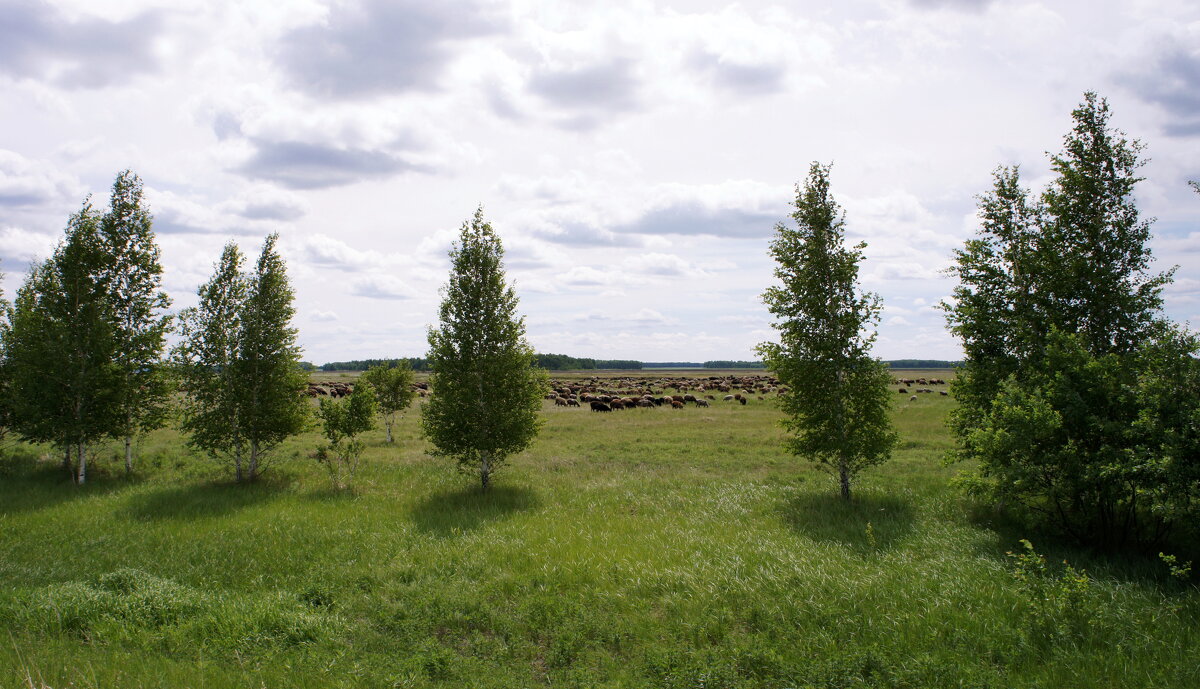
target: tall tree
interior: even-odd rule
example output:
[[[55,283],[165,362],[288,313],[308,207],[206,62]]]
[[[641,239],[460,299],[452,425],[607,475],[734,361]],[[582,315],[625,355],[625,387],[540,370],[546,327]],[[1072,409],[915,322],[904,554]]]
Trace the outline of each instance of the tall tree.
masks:
[[[412,368],[408,360],[401,360],[394,366],[382,365],[371,367],[361,376],[360,380],[370,384],[374,392],[379,412],[385,415],[385,422],[388,444],[393,442],[393,430],[396,414],[409,406],[415,396]]]
[[[307,376],[301,368],[301,350],[297,343],[298,331],[291,324],[295,311],[293,304],[294,293],[287,276],[285,263],[276,249],[278,235],[273,233],[266,238],[259,258],[251,275],[240,321],[239,354],[233,365],[238,383],[240,416],[249,450],[248,461],[249,479],[253,480],[261,473],[267,452],[286,438],[303,430],[309,418],[308,406],[303,395]]]
[[[15,430],[28,440],[54,443],[64,450],[66,468],[71,468],[72,449],[78,461],[73,474],[77,484],[87,482],[88,445],[113,434],[116,424],[116,390],[120,387],[115,362],[117,342],[115,319],[106,281],[102,277],[110,260],[100,234],[101,215],[88,202],[69,220],[64,239],[50,259],[32,268],[15,301],[9,326],[4,333],[10,385],[9,397]]]
[[[297,331],[291,326],[293,294],[283,261],[276,249],[277,234],[268,235],[252,274],[242,273],[242,255],[235,244],[227,243],[213,278],[199,289],[200,305],[181,314],[184,341],[175,349],[182,373],[182,388],[188,396],[183,425],[191,444],[214,455],[233,458],[236,480],[254,480],[263,472],[265,455],[282,440],[303,430],[309,416],[302,392],[306,378],[300,367],[300,350],[296,343]]]
[[[482,489],[487,491],[493,473],[513,454],[524,450],[532,443],[541,425],[541,398],[548,384],[545,372],[533,366],[535,353],[525,338],[524,318],[517,315],[518,300],[512,287],[506,284],[501,242],[479,207],[471,220],[462,225],[458,242],[450,251],[451,271],[439,312],[439,326],[429,331],[432,397],[422,406],[422,430],[433,446],[432,455],[455,458],[461,470],[478,474]]]
[[[225,456],[233,461],[236,481],[243,481],[246,438],[239,400],[239,381],[235,364],[240,354],[241,322],[248,289],[247,279],[242,271],[243,257],[237,245],[230,241],[225,247],[211,279],[198,289],[199,304],[180,313],[182,341],[173,352],[181,376],[181,389],[185,396],[182,430],[187,434],[189,444],[213,456]]]
[[[1200,370],[1195,359],[1197,339],[1163,321],[1160,313],[1162,288],[1171,281],[1171,273],[1151,272],[1150,223],[1141,219],[1133,197],[1143,146],[1110,127],[1108,102],[1089,92],[1072,114],[1073,126],[1060,153],[1051,157],[1055,179],[1036,199],[1019,184],[1017,169],[999,168],[992,191],[980,197],[981,231],[958,252],[952,272],[960,279],[951,302],[943,304],[951,331],[962,339],[966,358],[954,385],[959,407],[952,413],[951,426],[959,440],[958,455],[978,468],[963,481],[976,493],[1041,517],[1058,529],[1086,541],[1156,540],[1189,508],[1182,496],[1196,495],[1195,472],[1186,469],[1200,447],[1189,418],[1200,418]]]
[[[101,278],[106,283],[115,321],[116,340],[115,363],[120,375],[116,395],[118,434],[124,438],[125,472],[132,473],[132,440],[136,435],[162,426],[166,420],[167,403],[171,388],[162,358],[166,334],[171,328],[171,317],[164,312],[172,303],[162,288],[162,269],[159,250],[152,227],[152,217],[144,203],[142,181],[127,169],[118,175],[113,185],[109,209],[100,220],[100,238],[107,252],[109,263]]]
[[[877,322],[882,308],[878,295],[858,291],[858,269],[865,243],[847,249],[844,243],[844,213],[830,194],[829,167],[813,162],[803,188],[797,185],[793,228],[778,223],[769,251],[778,264],[774,274],[782,284],[768,288],[762,298],[775,319],[781,341],[759,344],[757,351],[767,365],[789,388],[789,394],[781,398],[788,450],[837,473],[842,498],[850,500],[852,480],[861,470],[887,460],[898,438],[890,423],[889,372],[884,364],[869,354],[876,335],[865,331]]]

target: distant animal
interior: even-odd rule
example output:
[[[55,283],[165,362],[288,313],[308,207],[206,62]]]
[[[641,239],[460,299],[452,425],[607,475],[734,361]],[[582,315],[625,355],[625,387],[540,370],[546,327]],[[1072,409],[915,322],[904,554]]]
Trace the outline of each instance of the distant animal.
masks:
[[[899,388],[898,391],[899,394],[908,394],[908,390],[905,388]]]
[[[554,404],[557,406],[568,406],[567,400],[561,397],[554,397]]]
[[[910,403],[911,402],[915,401],[919,398],[915,395],[914,395],[909,398]]]
[[[671,403],[672,408],[677,409],[682,409],[684,406],[684,402],[677,400],[672,400]]]
[[[697,399],[696,401],[696,405],[700,407],[709,407],[709,404],[707,400],[703,399]]]
[[[591,410],[595,412],[610,412],[612,411],[611,407],[607,404],[600,401],[594,400],[590,402]]]
[[[950,394],[946,391],[939,391],[940,395],[943,396],[947,396]]]
[[[747,403],[747,398],[743,397],[738,398],[738,400],[742,405],[746,405]]]

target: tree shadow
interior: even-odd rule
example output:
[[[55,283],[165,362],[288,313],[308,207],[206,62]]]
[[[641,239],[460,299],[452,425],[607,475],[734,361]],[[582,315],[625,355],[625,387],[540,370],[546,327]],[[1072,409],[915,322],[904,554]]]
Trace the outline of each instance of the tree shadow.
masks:
[[[179,520],[216,517],[235,512],[248,507],[274,500],[287,488],[284,484],[261,479],[255,482],[243,484],[225,482],[197,484],[171,487],[138,494],[131,498],[127,511],[131,517],[141,520]]]
[[[847,501],[834,492],[804,492],[794,496],[782,505],[782,520],[800,533],[815,540],[846,545],[862,553],[890,550],[913,530],[915,520],[913,507],[906,497],[872,492],[860,492]]]
[[[1013,559],[1010,554],[1022,551],[1021,540],[1028,540],[1037,552],[1045,557],[1052,568],[1058,568],[1064,562],[1097,578],[1108,579],[1138,586],[1163,587],[1173,590],[1190,583],[1172,579],[1168,566],[1164,564],[1158,554],[1163,552],[1176,555],[1181,562],[1200,561],[1200,544],[1194,533],[1180,534],[1174,540],[1152,545],[1127,545],[1123,547],[1103,547],[1081,542],[1058,533],[1050,526],[1010,509],[1005,510],[974,500],[966,500],[963,507],[967,522],[988,537],[977,541],[975,555],[1011,565]]]
[[[132,480],[123,476],[115,476],[103,471],[90,472],[86,483],[81,486],[75,484],[70,474],[55,460],[47,461],[46,457],[28,448],[10,449],[0,450],[0,514],[13,514],[39,511],[81,498],[108,494],[127,488],[132,484]]]
[[[534,509],[540,505],[540,500],[535,492],[524,486],[494,486],[485,492],[475,485],[444,490],[426,497],[411,509],[410,516],[418,530],[442,537],[450,537],[508,517],[515,513]]]

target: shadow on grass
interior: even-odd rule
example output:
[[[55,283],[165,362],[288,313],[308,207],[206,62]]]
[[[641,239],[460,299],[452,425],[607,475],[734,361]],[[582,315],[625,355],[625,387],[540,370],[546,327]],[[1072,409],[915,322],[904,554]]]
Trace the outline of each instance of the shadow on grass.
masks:
[[[139,494],[132,497],[128,509],[130,516],[140,520],[186,519],[215,517],[274,500],[287,488],[283,485],[266,479],[244,484],[226,483],[205,483],[181,486],[174,486]]]
[[[420,531],[446,537],[475,529],[486,524],[506,518],[515,513],[533,509],[541,505],[536,493],[526,487],[516,486],[494,486],[484,493],[478,486],[472,486],[445,490],[431,495],[415,505],[410,512],[413,523]]]
[[[860,493],[847,502],[834,492],[801,492],[782,506],[783,520],[802,534],[816,540],[845,544],[861,552],[877,551],[890,549],[914,529],[914,511],[908,500],[903,496],[869,493]]]
[[[13,514],[43,510],[77,499],[112,493],[131,486],[131,480],[122,476],[115,476],[100,470],[90,472],[87,483],[82,486],[76,485],[58,461],[47,461],[34,451],[21,448],[17,450],[7,449],[0,452],[0,514]]]
[[[1021,540],[1029,540],[1036,550],[1045,557],[1052,570],[1058,570],[1064,562],[1097,578],[1105,578],[1139,586],[1165,586],[1167,590],[1182,590],[1192,584],[1171,578],[1169,567],[1162,562],[1158,553],[1174,554],[1182,562],[1200,562],[1200,535],[1193,531],[1175,534],[1175,538],[1158,543],[1102,547],[1077,541],[1060,534],[1050,525],[1013,510],[1003,510],[980,501],[964,499],[964,506],[967,522],[987,536],[977,543],[976,554],[1012,566],[1013,560],[1009,553],[1021,551]]]

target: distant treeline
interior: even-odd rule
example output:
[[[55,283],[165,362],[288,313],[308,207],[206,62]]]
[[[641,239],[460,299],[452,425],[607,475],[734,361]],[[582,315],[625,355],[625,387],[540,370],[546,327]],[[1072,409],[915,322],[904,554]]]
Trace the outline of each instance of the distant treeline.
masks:
[[[582,370],[605,369],[643,369],[643,362],[631,360],[604,360],[589,358],[580,358],[559,354],[536,354],[536,365],[547,370]]]
[[[575,357],[559,354],[536,354],[536,365],[547,370],[590,370],[607,369],[630,370],[668,368],[743,369],[765,369],[762,361],[717,360],[701,362],[644,362],[633,360],[609,360]],[[395,367],[402,359],[366,359],[338,362],[332,362],[321,365],[319,369],[323,371],[364,371],[374,366]],[[892,369],[946,369],[958,366],[960,362],[941,360],[903,359],[886,361]],[[420,357],[408,358],[413,371],[429,371],[428,360]],[[302,366],[307,370],[318,370],[316,366],[303,361]]]
[[[429,371],[429,364],[427,359],[418,357],[403,359],[368,359],[326,363],[320,366],[321,371],[364,371],[376,366],[384,366],[388,368],[392,368],[407,360],[414,371]]]
[[[933,360],[911,359],[902,359],[900,360],[891,360],[884,362],[892,368],[901,369],[944,369],[955,368],[961,365],[961,361]]]

